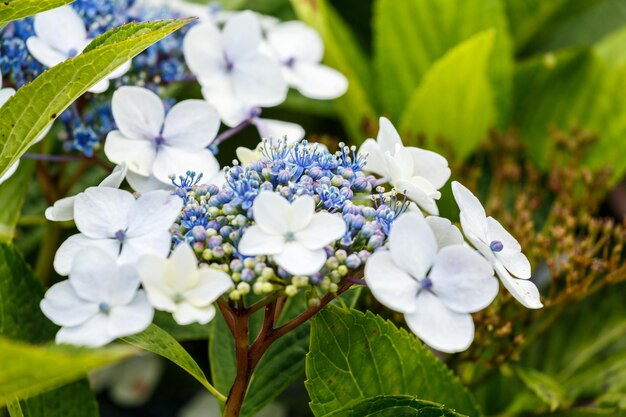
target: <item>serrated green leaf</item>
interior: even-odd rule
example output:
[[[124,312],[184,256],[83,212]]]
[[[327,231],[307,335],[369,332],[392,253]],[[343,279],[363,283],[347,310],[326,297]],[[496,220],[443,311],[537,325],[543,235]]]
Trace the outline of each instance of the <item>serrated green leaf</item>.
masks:
[[[192,21],[194,19],[178,19],[126,25],[95,39],[87,52],[66,61],[44,72],[32,82],[19,89],[2,107],[2,117],[0,121],[0,176],[18,159],[43,131],[50,122],[54,120],[77,98],[112,71],[156,42]],[[122,40],[122,36],[128,37]]]
[[[0,209],[0,242],[11,242],[15,235],[15,228],[20,216],[20,213],[25,200],[29,185],[32,181],[32,176],[35,166],[33,161],[22,161],[16,173],[7,180],[0,184],[0,199],[3,203]]]
[[[65,386],[19,402],[9,406],[10,417],[99,417],[98,406],[94,395],[87,380],[84,379]],[[14,407],[13,411],[10,407]]]
[[[211,326],[208,324],[203,325],[198,323],[194,323],[189,325],[179,325],[174,319],[171,314],[161,311],[156,311],[154,318],[153,323],[168,333],[180,342],[198,340],[205,340],[209,338],[210,330]]]
[[[456,0],[377,0],[374,5],[373,29],[374,33],[374,66],[377,79],[378,95],[384,113],[388,113],[392,121],[398,122],[405,107],[433,64],[455,46],[480,32],[490,29],[496,30],[495,46],[489,59],[489,68],[490,80],[493,85],[499,124],[503,124],[507,120],[511,105],[510,100],[512,78],[512,48],[503,7],[498,0],[480,0],[469,2],[460,2]]]
[[[59,7],[73,2],[75,0],[3,0],[0,4],[0,29],[2,28],[1,25],[11,21],[34,15],[41,12]]]
[[[306,387],[311,398],[311,409],[316,416],[322,416],[344,407],[350,407],[367,398],[383,395],[407,395],[438,403],[472,416],[481,415],[472,396],[446,366],[441,362],[414,336],[369,312],[365,314],[355,310],[348,311],[329,305],[312,320],[310,347],[306,362]]]
[[[457,413],[439,404],[428,401],[424,401],[410,396],[376,396],[378,397],[369,398],[349,407],[341,409],[324,416],[327,417],[396,417],[400,416],[409,417],[463,417],[463,415]]]
[[[470,155],[487,136],[490,128],[496,124],[496,112],[493,91],[488,72],[489,61],[494,44],[495,34],[493,30],[487,30],[472,37],[453,48],[431,66],[424,76],[421,84],[413,94],[401,118],[400,130],[405,137],[412,138],[423,137],[426,141],[426,148],[444,153],[449,149],[453,150],[456,158],[463,159]]]
[[[133,353],[133,349],[114,347],[96,350],[79,348],[67,346],[36,346],[1,337],[0,342],[0,361],[3,365],[0,375],[0,406],[6,405],[10,401],[27,398],[64,385],[84,377],[88,371],[116,362],[128,357]]]
[[[351,137],[351,143],[359,144],[365,140],[365,134],[373,135],[373,131],[377,120],[376,104],[373,91],[373,84],[369,61],[346,24],[326,0],[319,0],[312,2],[305,0],[291,0],[291,3],[299,18],[319,32],[324,40],[325,52],[324,62],[338,70],[348,78],[349,84],[348,91],[341,97],[335,100],[337,111],[348,133]]]

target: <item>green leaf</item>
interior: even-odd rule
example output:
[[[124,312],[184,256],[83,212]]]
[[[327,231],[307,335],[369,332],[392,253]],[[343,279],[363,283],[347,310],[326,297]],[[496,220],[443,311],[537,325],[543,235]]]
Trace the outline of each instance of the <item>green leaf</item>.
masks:
[[[357,42],[354,35],[346,24],[326,0],[317,0],[313,2],[306,0],[290,0],[299,18],[319,32],[324,40],[325,52],[325,63],[343,73],[349,81],[348,91],[341,97],[335,100],[337,113],[342,120],[347,132],[351,137],[351,143],[359,144],[365,140],[364,134],[373,135],[378,117],[377,115],[370,64],[361,47]]]
[[[562,386],[550,376],[544,373],[531,369],[520,368],[517,368],[517,373],[521,379],[530,390],[549,406],[551,411],[553,411],[569,401],[567,401],[566,393]]]
[[[18,159],[52,121],[75,100],[108,74],[127,61],[135,56],[154,43],[192,21],[194,19],[178,19],[126,25],[95,39],[83,54],[68,60],[44,72],[32,82],[23,87],[3,105],[0,123],[0,176]]]
[[[130,356],[134,351],[130,349],[115,347],[96,350],[79,348],[68,346],[36,346],[0,337],[0,363],[4,364],[0,377],[0,407],[15,399],[23,399],[62,386],[85,376],[88,371],[119,361]]]
[[[52,391],[47,392],[35,397],[15,403],[9,405],[10,417],[99,417],[98,406],[94,395],[87,380],[85,379],[67,385]]]
[[[424,401],[410,396],[376,396],[378,397],[369,398],[349,407],[328,414],[324,417],[395,417],[399,416],[412,417],[462,417],[462,415],[450,410],[439,404],[428,401]]]
[[[41,12],[59,7],[73,2],[75,0],[3,0],[0,4],[0,25],[11,21],[34,15]]]
[[[195,323],[188,325],[179,325],[174,319],[171,314],[161,311],[156,311],[154,318],[153,323],[168,333],[180,342],[198,340],[206,340],[209,336],[211,326],[208,324],[203,325],[201,324]]]
[[[312,320],[310,349],[306,362],[307,377],[306,386],[311,398],[311,409],[316,416],[322,416],[344,407],[351,407],[368,398],[383,395],[407,395],[438,403],[472,416],[481,415],[472,396],[446,366],[441,362],[414,336],[369,312],[365,314],[355,310],[348,311],[329,305]]]
[[[0,184],[0,199],[3,203],[0,209],[0,242],[11,242],[15,235],[15,228],[20,216],[21,209],[25,201],[27,191],[29,186],[32,181],[32,176],[35,166],[33,161],[22,161],[16,173],[7,180]]]
[[[154,324],[151,324],[147,329],[138,334],[121,338],[121,340],[129,344],[151,352],[161,356],[173,362],[191,375],[210,391],[213,392],[213,387],[211,386],[202,370],[188,352],[168,333]]]
[[[426,148],[444,153],[448,150],[453,150],[457,158],[464,159],[487,137],[489,129],[496,124],[496,113],[493,92],[488,73],[489,61],[494,44],[495,34],[493,30],[487,30],[472,37],[455,47],[433,64],[424,76],[421,84],[415,91],[401,118],[400,130],[405,137],[413,138],[422,137],[426,138]]]
[[[512,49],[503,8],[498,0],[481,0],[460,2],[456,0],[377,0],[374,5],[374,64],[377,77],[378,95],[384,111],[388,112],[392,121],[398,121],[405,107],[433,64],[442,57],[452,48],[478,33],[490,29],[496,29],[495,46],[489,59],[489,68],[490,80],[494,87],[496,106],[499,111],[499,121],[502,125],[507,120],[510,106],[512,63]]]

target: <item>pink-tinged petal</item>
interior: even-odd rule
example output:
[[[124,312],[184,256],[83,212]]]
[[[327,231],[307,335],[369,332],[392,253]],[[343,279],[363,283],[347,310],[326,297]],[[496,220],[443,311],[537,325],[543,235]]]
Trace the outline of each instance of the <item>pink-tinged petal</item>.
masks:
[[[290,205],[288,201],[279,194],[269,191],[262,191],[255,199],[252,209],[254,218],[256,225],[268,234],[284,236],[289,230],[288,228],[289,224],[288,222],[290,210]]]
[[[299,21],[291,21],[278,24],[269,30],[267,34],[267,39],[269,44],[282,63],[291,59],[308,63],[319,63],[322,59],[324,50],[324,46],[320,36],[314,29]]]
[[[168,231],[182,210],[183,203],[181,198],[162,190],[157,190],[146,193],[140,196],[134,203],[128,213],[128,229],[126,235],[131,238],[162,231]]]
[[[347,227],[342,217],[337,214],[332,214],[324,212],[314,214],[309,224],[303,229],[295,233],[296,240],[306,248],[312,250],[320,249],[344,236]]]
[[[440,189],[447,182],[452,172],[448,166],[448,161],[442,156],[437,153],[413,147],[407,147],[413,159],[413,175],[425,178],[427,180],[432,184],[435,189]]]
[[[125,137],[132,139],[141,139],[152,142],[160,135],[165,116],[165,112],[163,104],[159,96],[146,88],[130,86],[124,86],[115,91],[112,100],[112,111],[116,124]],[[133,168],[129,163],[129,168]]]
[[[454,245],[445,247],[438,253],[433,266],[429,274],[429,278],[432,282],[432,290],[445,305],[452,310],[461,313],[474,313],[488,306],[495,298],[498,292],[498,280],[494,277],[491,265],[476,251],[465,245]]]
[[[113,341],[116,337],[109,334],[107,330],[107,324],[108,318],[106,315],[99,313],[89,319],[80,325],[69,327],[63,327],[58,331],[55,339],[57,344],[68,344],[91,347],[95,348],[103,346]]]
[[[70,6],[63,6],[35,15],[33,24],[35,33],[41,40],[67,57],[71,52],[78,53],[84,48],[87,35],[85,24],[77,12]]]
[[[436,239],[439,250],[447,246],[463,244],[464,240],[462,234],[458,228],[449,221],[451,220],[436,216],[429,216],[425,219],[433,231]]]
[[[274,260],[277,264],[288,272],[293,275],[311,275],[319,271],[325,264],[327,257],[326,253],[324,249],[310,250],[305,247],[296,241],[292,241],[285,244],[284,250],[280,253],[274,256]]]
[[[221,71],[221,67],[225,64],[224,59],[224,51],[221,42],[221,34],[215,25],[210,22],[203,22],[191,28],[185,37],[183,44],[183,50],[186,62],[192,72],[200,78],[213,75],[216,71]]]
[[[154,163],[153,172],[154,176],[163,183],[167,182],[171,182],[170,175],[181,176],[185,176],[187,171],[193,171],[197,174],[203,174],[204,177],[210,178],[216,175],[220,171],[220,167],[218,161],[210,150],[204,148],[192,150],[178,148],[172,146],[164,145],[159,148],[157,156]]]
[[[398,145],[403,146],[402,140],[399,135],[397,131],[393,125],[388,119],[384,117],[380,117],[379,122],[379,131],[377,137],[377,142],[383,154],[387,152],[391,153],[393,155],[396,151]]]
[[[281,139],[286,138],[288,144],[292,144],[298,142],[304,138],[305,134],[304,128],[298,124],[268,119],[256,118],[252,121],[256,126],[262,139]]]
[[[146,140],[140,140],[127,137],[120,131],[115,130],[110,132],[107,136],[104,147],[105,154],[109,160],[117,164],[125,163],[128,167],[129,171],[144,176],[150,176],[153,172],[153,167],[155,159],[157,155],[157,149],[154,142]]]
[[[42,311],[51,321],[60,326],[76,326],[88,320],[99,312],[98,303],[90,302],[79,297],[68,280],[66,280],[54,285],[46,292],[45,296],[40,305]]]
[[[452,181],[452,188],[454,197],[461,212],[460,217],[462,227],[464,233],[468,238],[472,237],[483,241],[484,243],[487,239],[487,223],[485,211],[479,200],[464,186],[456,181]]]
[[[406,213],[399,216],[392,224],[389,239],[389,246],[391,255],[395,264],[401,269],[408,273],[414,278],[419,280],[425,277],[427,272],[434,262],[437,250],[437,243],[434,234],[422,216],[416,213]]]
[[[248,58],[256,55],[261,41],[261,30],[257,16],[253,12],[247,11],[236,14],[226,22],[221,35],[222,43],[225,54],[230,61],[236,64],[239,60]]]
[[[119,230],[126,231],[129,225],[128,218],[130,212],[136,201],[132,194],[126,191],[107,187],[92,187],[76,196],[74,207],[74,215],[77,228],[88,237],[95,239],[108,238],[114,238],[116,234]]]
[[[290,84],[300,92],[303,96],[314,99],[323,100],[327,100],[334,99],[343,95],[348,90],[348,80],[343,74],[329,67],[322,65],[296,62],[291,69],[287,69],[290,73]]]
[[[418,336],[423,342],[432,348],[441,352],[452,353],[464,351],[471,345],[474,337],[474,324],[471,315],[466,313],[458,313],[448,309],[433,293],[426,291],[421,291],[418,297],[417,306],[415,311],[404,316],[407,323],[412,332]]]
[[[243,235],[238,244],[238,251],[244,256],[267,255],[276,255],[284,250],[285,239],[283,235],[267,233],[257,225],[249,226],[244,232]]]
[[[536,286],[532,281],[524,279],[519,279],[512,277],[502,265],[496,263],[494,267],[502,283],[515,299],[519,301],[524,306],[530,309],[538,309],[543,307],[540,298],[539,292]]]
[[[215,317],[216,311],[215,307],[212,305],[201,307],[197,307],[187,303],[180,303],[173,313],[174,320],[180,325],[188,325],[194,323],[205,324],[211,321]]]
[[[154,315],[154,311],[144,291],[139,290],[136,295],[129,304],[112,307],[108,317],[106,330],[109,335],[115,338],[132,335],[140,332],[146,329],[151,323]]]
[[[56,272],[60,275],[65,276],[70,273],[72,263],[78,252],[88,246],[96,246],[106,251],[110,256],[115,257],[119,253],[121,244],[118,240],[112,239],[91,239],[82,234],[75,234],[63,242],[57,251],[54,258],[53,265]]]
[[[186,100],[176,104],[169,112],[165,120],[163,131],[163,137],[168,145],[193,150],[206,148],[214,139],[218,131],[220,124],[220,119],[215,109],[207,102],[203,100]]]
[[[214,302],[226,292],[234,287],[231,277],[226,273],[217,269],[202,267],[198,272],[198,282],[196,286],[185,291],[184,294],[186,300],[191,304],[197,307],[204,307]]]
[[[380,303],[393,310],[404,313],[411,313],[416,309],[417,295],[421,288],[419,283],[406,272],[398,267],[394,262],[391,255],[388,251],[378,251],[368,258],[365,268],[365,278],[368,287],[371,291],[373,295]]]
[[[252,56],[236,64],[231,73],[233,90],[236,97],[245,103],[256,106],[270,107],[282,103],[286,98],[288,87],[280,69],[279,65],[269,58],[261,55]]]

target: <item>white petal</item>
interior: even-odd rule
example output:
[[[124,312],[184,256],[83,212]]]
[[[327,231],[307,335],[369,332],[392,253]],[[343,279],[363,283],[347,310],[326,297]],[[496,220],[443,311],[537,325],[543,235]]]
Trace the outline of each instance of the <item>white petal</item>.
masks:
[[[496,271],[502,283],[516,300],[518,300],[521,304],[530,309],[538,309],[544,307],[540,300],[540,295],[538,289],[532,281],[524,279],[517,279],[511,276],[503,266],[496,263],[494,266]]]
[[[222,32],[222,43],[226,56],[230,61],[235,63],[240,60],[256,55],[261,39],[261,30],[258,19],[255,14],[249,11],[236,14],[226,22]]]
[[[183,147],[187,149],[201,149],[207,147],[214,139],[218,131],[220,124],[220,119],[215,109],[207,102],[203,100],[186,100],[176,104],[169,112],[165,120],[163,131],[163,136],[167,144],[177,147]]]
[[[472,313],[487,307],[494,299],[498,292],[498,281],[493,275],[493,270],[490,264],[479,254],[468,246],[464,245],[454,245],[443,248],[438,254],[429,276],[433,284],[432,290],[447,307],[454,311],[462,313]]]
[[[309,224],[303,229],[295,233],[296,240],[308,249],[313,250],[322,248],[326,245],[331,243],[341,238],[346,232],[346,226],[345,222],[341,216],[337,214],[333,214],[325,212],[315,213]]]
[[[290,205],[288,201],[279,194],[269,191],[262,191],[255,199],[253,206],[253,214],[256,225],[260,227],[266,234],[271,234],[284,236],[288,231],[288,221],[290,210]]]
[[[73,220],[74,216],[74,207],[75,195],[70,197],[62,198],[54,203],[53,206],[47,208],[45,212],[45,216],[47,220],[54,221],[68,221]]]
[[[143,194],[137,199],[128,214],[128,224],[127,237],[136,237],[152,233],[169,230],[169,229],[179,215],[183,205],[182,199],[167,192],[168,191],[158,190]]]
[[[447,219],[436,216],[429,216],[425,219],[433,231],[440,251],[445,246],[462,244],[464,243],[464,239],[460,230]]]
[[[259,151],[242,147],[237,147],[236,152],[237,158],[241,165],[244,166],[251,164],[250,163],[258,161],[262,159],[262,155]]]
[[[107,331],[107,323],[108,319],[106,315],[99,313],[80,325],[71,327],[63,327],[58,331],[55,339],[57,344],[65,343],[74,345],[92,347],[94,348],[103,346],[113,341],[116,337],[109,335]]]
[[[64,276],[69,274],[73,260],[78,252],[88,246],[96,246],[106,251],[110,256],[115,257],[119,253],[120,247],[120,242],[114,239],[91,239],[82,234],[75,234],[64,241],[56,252],[53,264],[55,271],[60,275]]]
[[[179,325],[188,325],[194,323],[205,324],[211,321],[215,317],[216,311],[215,307],[212,304],[204,307],[196,307],[186,303],[180,303],[173,313],[173,317]]]
[[[288,230],[294,233],[309,227],[315,212],[315,200],[310,195],[303,195],[296,198],[290,205],[287,218]]]
[[[116,258],[111,256],[107,251],[94,246],[87,246],[77,252],[71,265],[69,281],[76,292],[81,298],[95,303],[106,302],[111,302],[114,294],[113,288],[117,288],[120,272],[116,263]],[[134,280],[130,279],[134,292],[138,286],[138,279]]]
[[[391,175],[392,180],[412,178],[414,169],[412,156],[410,151],[406,148],[396,144],[395,152],[385,151],[385,155],[386,163]]]
[[[112,308],[109,314],[107,322],[107,330],[108,334],[116,338],[136,334],[146,329],[151,323],[154,315],[154,311],[144,291],[139,290],[133,300],[128,304]]]
[[[374,296],[379,302],[392,310],[405,313],[409,313],[414,311],[416,307],[417,295],[420,289],[420,284],[407,273],[398,267],[393,261],[391,254],[387,251],[378,251],[368,258],[365,267],[365,278],[368,287]]]
[[[419,296],[417,302],[417,307],[415,311],[405,315],[405,319],[410,329],[427,345],[441,352],[452,353],[464,351],[471,345],[474,337],[474,325],[471,315],[466,313],[458,313],[448,309],[433,293],[426,291],[422,291]]]
[[[9,98],[15,94],[15,90],[11,88],[3,88],[5,89],[0,89],[0,107],[2,107],[6,102]],[[0,86],[1,88],[1,83]]]
[[[193,305],[197,307],[203,307],[211,304],[219,298],[223,294],[234,286],[233,282],[230,276],[224,272],[211,268],[201,268],[198,274],[199,279],[196,286],[185,291],[184,295],[186,300]]]
[[[223,48],[221,42],[221,36],[219,31],[213,23],[207,22],[203,22],[192,27],[184,38],[183,46],[183,50],[186,62],[193,73],[199,77],[209,76],[220,70],[221,67],[224,63]]]
[[[415,279],[422,279],[430,268],[435,259],[437,248],[437,243],[434,234],[422,216],[415,213],[404,213],[397,218],[392,224],[389,239],[389,247],[394,263],[401,269],[407,272]]]
[[[312,250],[307,249],[297,241],[286,242],[284,249],[280,254],[274,255],[274,259],[276,263],[292,275],[310,275],[319,271],[325,264],[327,257],[326,253],[324,249]]]
[[[117,164],[125,163],[130,171],[140,175],[147,176],[152,175],[154,162],[157,154],[155,142],[151,141],[126,137],[121,131],[116,130],[110,132],[107,136],[104,147],[105,154],[109,160]]]
[[[75,53],[81,52],[84,47],[87,37],[87,33],[84,22],[75,10],[70,6],[64,6],[37,14],[34,18],[34,29],[37,36],[43,41],[55,49],[67,56],[70,51],[74,50]]]
[[[110,85],[110,80],[106,77],[105,77],[99,81],[91,87],[87,91],[94,94],[101,94],[105,92],[109,89]]]
[[[290,70],[290,83],[303,95],[309,98],[323,100],[334,99],[343,95],[348,90],[348,80],[343,74],[329,67],[322,65],[296,62]]]
[[[269,44],[281,61],[285,62],[291,58],[301,61],[311,63],[318,63],[322,60],[323,54],[323,43],[319,34],[312,28],[300,21],[292,21],[279,24],[267,32],[267,39]]]
[[[167,256],[170,250],[171,244],[171,236],[168,230],[162,230],[147,234],[142,235],[138,237],[127,238],[124,242],[118,260],[119,264],[128,263],[135,263],[142,255],[149,254],[153,254],[163,256]]]
[[[103,238],[113,238],[118,230],[126,231],[128,227],[128,217],[131,209],[135,204],[135,199],[132,194],[127,191],[105,187],[90,187],[84,192],[76,196],[74,207],[74,215],[77,228],[88,237],[96,239]]]
[[[439,211],[435,199],[427,193],[434,190],[431,185],[424,179],[420,177],[412,177],[414,178],[404,179],[392,182],[393,186],[401,193],[405,195],[410,200],[416,203],[419,207],[421,209],[432,215],[438,215]],[[439,199],[440,193],[436,193],[435,195]]]
[[[280,68],[275,62],[265,56],[257,55],[246,59],[236,64],[231,73],[233,85],[233,90],[236,97],[248,104],[256,106],[270,107],[282,103],[286,98],[288,87]]]
[[[390,173],[387,165],[387,161],[383,152],[379,144],[373,139],[367,139],[361,146],[359,150],[359,154],[367,154],[366,164],[364,170],[368,171],[383,177],[389,177]]]
[[[268,138],[279,139],[286,138],[288,144],[292,144],[298,142],[304,138],[305,134],[304,128],[298,124],[269,119],[255,118],[253,122],[256,126],[262,139]]]
[[[26,43],[30,54],[40,63],[47,68],[51,68],[68,59],[68,56],[53,48],[46,42],[38,37],[35,36],[28,38]]]
[[[502,243],[503,247],[502,251],[498,252],[494,252],[495,257],[500,260],[509,272],[517,278],[528,279],[531,275],[531,266],[526,256],[521,251],[521,247],[518,241],[496,220],[490,216],[487,218],[488,234],[488,241],[498,241]]]
[[[109,175],[101,182],[100,182],[99,186],[104,187],[115,188],[119,188],[125,177],[128,171],[128,169],[125,163],[120,163],[122,164],[116,166],[110,175]]]
[[[126,74],[131,68],[132,60],[129,60],[124,63],[118,67],[106,76],[106,78],[110,80],[119,78]]]
[[[461,212],[460,219],[464,234],[469,237],[472,236],[488,244],[487,239],[487,224],[485,211],[479,200],[464,186],[458,182],[452,181],[452,188],[454,197]]]
[[[174,187],[168,179],[168,183],[164,183],[153,176],[145,176],[139,175],[129,171],[126,177],[128,183],[133,190],[139,193],[146,193],[151,191],[162,190],[168,190],[170,191],[174,189]]]
[[[383,153],[389,152],[393,155],[395,153],[398,145],[403,146],[402,140],[399,135],[399,134],[393,125],[388,119],[384,117],[380,117],[379,122],[379,131],[377,137],[377,142],[381,149]]]
[[[188,171],[193,171],[197,174],[202,173],[204,177],[210,178],[214,176],[220,169],[219,163],[211,151],[204,148],[192,150],[163,145],[159,150],[154,163],[153,172],[155,177],[163,183],[172,183],[168,176],[173,175],[177,177],[182,175],[184,177]]]
[[[173,277],[176,273],[173,269],[172,263],[163,256],[159,256],[151,254],[144,254],[137,260],[137,270],[144,288],[152,305],[157,309],[172,312],[176,309],[176,304],[173,300],[175,291],[171,283]]]
[[[207,84],[205,80],[201,80],[203,97],[212,105],[214,106],[224,124],[229,127],[234,127],[240,124],[249,118],[253,106],[246,104],[236,97],[232,89],[230,78],[225,75],[221,76],[216,76],[211,78],[211,82]]]
[[[408,147],[408,149],[413,158],[413,175],[422,177],[426,179],[432,184],[435,189],[440,189],[447,182],[450,177],[451,171],[445,158],[437,153],[413,147]]]
[[[7,180],[13,175],[14,175],[17,170],[19,166],[19,160],[18,160],[9,167],[5,173],[5,174],[0,177],[0,184],[1,184]]]
[[[116,124],[121,132],[128,138],[135,139],[141,139],[152,141],[160,135],[165,115],[165,111],[161,99],[153,92],[143,87],[124,86],[115,91],[112,100],[112,111]],[[132,169],[130,163],[128,168]]]
[[[46,316],[57,325],[64,326],[76,326],[86,321],[99,312],[98,304],[80,298],[68,280],[53,285],[46,293],[45,298],[40,302],[41,309]]]
[[[257,225],[253,225],[246,229],[238,245],[238,251],[244,256],[267,255],[272,255],[277,254],[283,251],[285,240],[283,235],[267,233]]]
[[[173,282],[174,285],[170,285],[177,291],[184,291],[194,287],[198,284],[199,279],[198,270],[198,260],[193,250],[190,245],[184,242],[177,245],[170,255],[169,260],[173,271],[175,272],[173,276],[169,277]]]

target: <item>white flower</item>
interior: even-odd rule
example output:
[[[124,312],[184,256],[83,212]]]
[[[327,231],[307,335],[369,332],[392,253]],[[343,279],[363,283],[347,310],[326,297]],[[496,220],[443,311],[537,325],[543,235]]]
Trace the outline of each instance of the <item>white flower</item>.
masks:
[[[448,219],[436,216],[429,216],[425,219],[434,234],[437,244],[439,250],[447,246],[454,245],[464,244],[465,242],[462,234],[458,227],[452,224]]]
[[[298,197],[290,204],[286,199],[271,191],[262,191],[256,198],[252,206],[255,224],[245,231],[239,243],[238,251],[245,256],[264,255],[272,255],[277,264],[291,274],[296,275],[310,275],[320,270],[326,261],[327,257],[324,247],[342,237],[346,231],[346,225],[341,217],[327,212],[316,213],[314,199],[307,195]]]
[[[47,208],[45,212],[45,217],[51,221],[69,221],[74,219],[74,202],[77,196],[69,196],[61,199],[55,202],[52,206]],[[127,173],[127,168],[125,163],[122,163],[114,168],[113,172],[102,181],[98,186],[102,187],[119,188]]]
[[[466,187],[455,181],[452,185],[453,194],[460,209],[460,219],[463,232],[468,240],[472,243],[493,266],[502,283],[517,300],[527,308],[535,309],[543,307],[538,290],[534,283],[528,280],[531,276],[531,266],[526,256],[522,253],[520,244],[500,223],[491,216],[487,217],[484,209],[480,202]]]
[[[462,351],[468,348],[474,338],[474,326],[471,314],[484,308],[492,302],[498,291],[498,283],[488,262],[467,245],[457,244],[446,246],[438,251],[435,235],[424,218],[419,213],[406,213],[397,218],[392,225],[389,237],[389,251],[377,251],[368,259],[365,269],[365,278],[368,286],[377,300],[393,310],[403,313],[409,328],[428,345],[437,350],[450,353]]]
[[[61,275],[67,275],[74,259],[82,247],[89,246],[97,246],[106,251],[113,257],[117,256],[119,263],[135,263],[141,255],[149,253],[165,256],[169,253],[171,238],[169,229],[181,211],[183,203],[181,199],[164,191],[155,191],[144,194],[137,199],[127,191],[106,187],[92,187],[77,196],[74,203],[74,220],[80,233],[70,237],[59,247],[54,260],[54,269]]]
[[[70,6],[63,6],[35,15],[34,20],[34,29],[36,36],[27,38],[27,47],[31,55],[44,66],[51,68],[68,59],[72,58],[81,53],[92,40],[88,36],[85,24],[77,12]],[[121,77],[130,69],[131,64],[129,60],[88,90],[93,93],[101,93],[107,90],[109,86],[109,80]]]
[[[267,42],[272,54],[282,66],[283,74],[289,85],[297,89],[302,95],[314,99],[334,99],[344,94],[348,87],[348,80],[339,72],[327,66],[320,64],[323,56],[324,47],[322,39],[314,29],[299,21],[291,21],[278,24],[267,31]]]
[[[438,214],[438,209],[435,200],[439,199],[441,195],[438,190],[448,181],[451,172],[446,159],[437,153],[414,147],[404,147],[397,131],[388,119],[380,117],[380,129],[376,140],[372,139],[367,139],[360,148],[360,152],[368,154],[366,165],[364,169],[385,178],[401,193],[405,193],[407,197],[417,203],[420,208],[431,214]]]
[[[141,192],[171,187],[170,175],[183,175],[189,170],[203,174],[204,182],[211,182],[220,172],[219,164],[211,151],[207,148],[215,138],[220,124],[219,118],[212,106],[203,100],[187,100],[177,103],[165,117],[165,108],[160,98],[150,90],[139,87],[122,87],[114,93],[112,101],[112,111],[118,130],[110,132],[106,139],[104,150],[107,157],[113,162],[119,164],[125,162],[129,170],[127,177],[129,184],[137,191]]]
[[[288,89],[280,68],[274,61],[260,53],[261,31],[258,19],[252,12],[243,12],[235,15],[227,21],[221,32],[213,23],[205,22],[194,26],[185,37],[183,48],[186,61],[192,72],[198,77],[198,81],[203,85],[205,97],[210,97],[210,102],[215,103],[221,96],[232,94],[236,100],[251,106],[276,106],[285,100]]]
[[[144,292],[139,289],[139,278],[133,266],[128,264],[119,266],[110,254],[96,247],[86,247],[77,253],[71,267],[69,279],[50,287],[41,303],[41,309],[50,320],[62,327],[56,335],[56,342],[97,347],[102,346],[120,337],[131,335],[142,331],[149,326],[153,317],[153,310]]]
[[[229,275],[222,271],[207,267],[198,268],[198,261],[193,251],[189,245],[183,242],[174,249],[169,259],[153,255],[145,255],[140,258],[138,264],[138,269],[141,280],[151,303],[156,309],[171,312],[176,322],[182,326],[196,322],[205,324],[212,320],[216,312],[213,303],[224,293],[233,287],[233,283]]]

